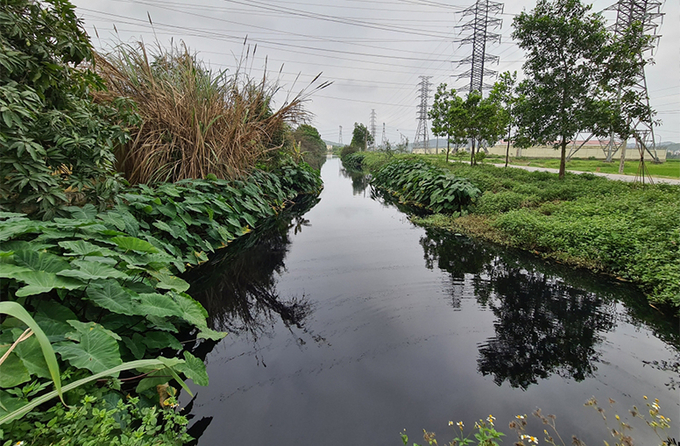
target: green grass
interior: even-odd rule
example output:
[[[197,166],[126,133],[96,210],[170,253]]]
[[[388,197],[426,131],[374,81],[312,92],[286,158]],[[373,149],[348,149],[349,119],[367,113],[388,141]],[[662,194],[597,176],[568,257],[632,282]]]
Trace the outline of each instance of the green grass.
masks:
[[[618,159],[611,163],[604,162],[603,160],[579,159],[574,158],[566,164],[567,170],[587,172],[598,172],[614,174],[619,174],[619,164]],[[666,162],[658,164],[647,162],[646,165],[649,172],[653,177],[676,178],[680,178],[680,160],[674,159],[668,159]],[[510,164],[515,165],[541,167],[559,169],[560,162],[559,158],[550,159],[524,158],[510,158]],[[626,161],[624,168],[624,174],[629,175],[635,175],[638,173],[639,161]],[[486,163],[500,164],[505,162],[505,158],[493,156],[486,159]]]

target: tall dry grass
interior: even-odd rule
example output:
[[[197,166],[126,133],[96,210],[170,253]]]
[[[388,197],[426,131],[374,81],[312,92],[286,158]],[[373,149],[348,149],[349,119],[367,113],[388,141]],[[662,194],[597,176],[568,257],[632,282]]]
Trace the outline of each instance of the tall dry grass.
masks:
[[[155,45],[152,52],[142,41],[133,45],[121,44],[108,54],[97,56],[96,69],[108,86],[108,92],[100,94],[100,99],[110,100],[116,97],[130,98],[136,103],[142,122],[132,133],[132,141],[117,150],[118,169],[131,184],[175,181],[192,178],[205,178],[209,173],[221,178],[233,178],[244,174],[270,151],[280,148],[284,143],[286,130],[291,125],[305,120],[308,116],[302,105],[313,92],[326,87],[328,82],[313,86],[319,76],[304,90],[286,101],[277,109],[273,110],[272,97],[281,90],[277,82],[271,82],[265,74],[259,81],[252,78],[240,68],[247,65],[249,50],[234,73],[210,70],[184,45],[171,45],[170,50]]]

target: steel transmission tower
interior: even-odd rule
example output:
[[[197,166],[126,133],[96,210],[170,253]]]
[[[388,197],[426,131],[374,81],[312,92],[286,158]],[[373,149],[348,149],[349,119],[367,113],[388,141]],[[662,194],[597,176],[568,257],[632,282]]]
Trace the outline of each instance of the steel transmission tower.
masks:
[[[372,109],[370,119],[370,132],[372,136],[373,140],[372,144],[371,142],[371,147],[375,149],[376,141],[376,114],[375,109]]]
[[[338,141],[341,146],[343,145],[342,128],[341,124],[339,127],[339,141]]]
[[[485,0],[477,0],[476,4],[462,11],[462,17],[473,16],[469,22],[459,26],[464,31],[472,32],[472,34],[460,40],[460,46],[467,44],[472,44],[472,52],[470,56],[458,61],[458,66],[465,65],[472,66],[469,70],[458,75],[458,79],[469,78],[469,92],[476,91],[482,93],[483,89],[488,89],[492,86],[483,82],[485,77],[496,75],[496,71],[487,68],[490,63],[499,63],[499,57],[486,53],[486,42],[501,43],[501,34],[489,32],[502,26],[502,19],[491,17],[503,12],[504,7],[502,3]]]
[[[386,144],[387,140],[386,133],[386,125],[387,124],[383,123],[382,134],[381,143],[381,147],[384,148]]]
[[[662,3],[657,1],[643,0],[621,0],[604,10],[615,11],[617,15],[615,23],[609,27],[616,38],[622,37],[631,27],[634,23],[641,23],[643,33],[650,33],[653,37],[653,43],[643,51],[653,51],[654,43],[661,37],[656,32],[659,24],[654,21],[663,16],[661,9]],[[649,153],[655,161],[659,161],[656,150],[653,125],[651,121],[639,121],[633,123],[635,139],[642,158],[645,151]],[[600,145],[606,157],[606,162],[611,162],[618,151],[621,150],[622,163],[625,159],[626,141],[622,141],[615,134],[610,134],[608,140],[600,140]],[[640,70],[636,75],[635,82],[631,89],[641,94],[649,108],[649,98],[644,68],[644,64],[640,64]],[[568,158],[569,158],[595,136],[591,134],[580,146],[571,148]],[[620,89],[619,97],[626,92]],[[642,60],[644,54],[640,53],[638,57]],[[623,173],[622,164],[619,173]]]
[[[427,120],[428,110],[428,100],[430,89],[430,78],[433,76],[419,76],[420,82],[418,85],[420,88],[419,98],[420,102],[417,113],[418,119],[418,125],[414,141],[413,148],[417,147],[420,142],[427,152],[429,141]]]

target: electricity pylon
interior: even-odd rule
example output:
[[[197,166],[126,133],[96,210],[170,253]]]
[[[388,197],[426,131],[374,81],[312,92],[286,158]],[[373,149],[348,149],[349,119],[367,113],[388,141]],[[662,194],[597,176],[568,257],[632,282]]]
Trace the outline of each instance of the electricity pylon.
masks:
[[[474,5],[462,11],[462,17],[473,16],[469,22],[459,26],[464,31],[471,31],[473,34],[459,40],[460,46],[467,44],[472,44],[472,52],[470,56],[458,61],[458,66],[465,65],[471,65],[470,69],[458,75],[458,79],[469,78],[469,92],[477,91],[481,94],[484,89],[490,89],[492,85],[484,83],[484,77],[495,76],[497,72],[486,67],[491,63],[499,63],[499,56],[488,54],[486,50],[486,42],[501,43],[501,34],[489,32],[502,26],[502,19],[491,16],[503,13],[504,6],[502,3],[485,0],[477,0]]]
[[[635,23],[641,23],[643,32],[652,35],[652,44],[641,53],[637,55],[642,62],[644,52],[648,51],[652,52],[655,44],[661,36],[656,34],[659,24],[654,21],[663,16],[661,9],[661,2],[650,0],[620,0],[615,4],[605,9],[611,11],[616,11],[617,15],[616,22],[609,27],[616,38],[622,37]],[[650,116],[650,120],[639,120],[633,123],[635,139],[643,161],[645,152],[649,153],[655,161],[659,161],[656,149],[653,124]],[[608,140],[600,140],[600,145],[605,155],[607,162],[611,162],[618,151],[621,150],[621,162],[620,173],[622,173],[623,163],[625,159],[626,141],[622,141],[615,134],[610,134]],[[641,95],[649,108],[649,97],[644,66],[641,62],[639,71],[635,76],[634,85],[628,88]],[[569,158],[594,136],[590,135],[579,147],[574,147],[570,150]],[[619,97],[626,93],[620,89]]]
[[[342,127],[340,124],[339,129],[339,141],[338,141],[341,146],[343,146],[342,128]]]
[[[381,142],[381,146],[384,150],[387,141],[386,132],[386,125],[387,124],[383,123],[382,134]]]
[[[429,79],[433,76],[419,76],[420,82],[418,85],[420,88],[419,98],[420,102],[417,113],[418,119],[418,125],[414,141],[413,148],[416,148],[421,141],[426,153],[427,152],[429,141],[427,120],[428,116],[428,100],[430,89],[430,83]]]
[[[372,109],[370,119],[370,131],[372,138],[373,142],[371,143],[371,147],[375,149],[376,143],[376,114],[375,109]]]

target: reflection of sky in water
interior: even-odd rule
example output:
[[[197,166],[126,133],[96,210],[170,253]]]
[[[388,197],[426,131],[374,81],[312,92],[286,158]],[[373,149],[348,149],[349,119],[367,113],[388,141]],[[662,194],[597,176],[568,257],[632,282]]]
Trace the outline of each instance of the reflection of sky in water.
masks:
[[[259,323],[257,336],[235,331],[213,349],[207,358],[211,387],[199,390],[193,413],[215,417],[199,444],[313,444],[334,445],[361,444],[399,444],[398,434],[405,426],[418,443],[422,427],[438,432],[441,441],[449,441],[448,420],[463,420],[468,426],[493,412],[503,430],[514,416],[541,407],[545,413],[556,413],[562,436],[579,435],[590,444],[600,444],[606,434],[603,422],[582,404],[593,395],[604,401],[610,397],[620,402],[618,414],[634,404],[642,405],[642,394],[659,397],[671,418],[679,409],[676,395],[664,387],[671,375],[642,365],[643,360],[670,359],[673,351],[644,328],[627,323],[623,307],[612,299],[627,289],[580,272],[562,270],[557,280],[547,266],[523,255],[412,226],[403,214],[355,192],[350,179],[338,174],[339,162],[331,159],[323,168],[325,186],[320,203],[304,216],[310,223],[295,235],[293,230],[264,238],[267,249],[248,248],[245,258],[228,261],[241,273],[223,273],[230,277],[222,291],[236,289],[250,301],[245,311]],[[238,313],[226,294],[213,293],[209,306],[212,313],[222,311],[226,321]],[[299,326],[277,316],[286,310],[276,305],[308,305]],[[542,425],[532,424],[534,436],[542,432]]]

